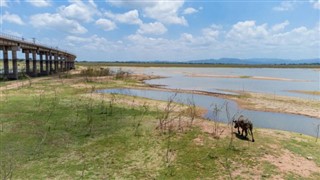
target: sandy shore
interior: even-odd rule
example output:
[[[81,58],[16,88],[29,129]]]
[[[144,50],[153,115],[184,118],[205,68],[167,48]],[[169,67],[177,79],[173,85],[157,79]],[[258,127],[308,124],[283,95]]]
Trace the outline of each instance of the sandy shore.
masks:
[[[282,81],[300,82],[309,82],[306,80],[291,79],[285,78],[268,77],[260,76],[243,76],[227,75],[215,75],[199,74],[188,74],[185,76],[192,77],[198,77],[215,78],[237,78],[248,79],[265,80]]]
[[[153,85],[147,84],[143,84],[142,86],[132,87],[126,87],[129,88],[136,88],[141,89],[156,90],[176,92],[192,93],[197,94],[212,96],[232,100],[237,102],[240,107],[244,109],[261,111],[268,112],[286,113],[289,114],[304,115],[309,117],[320,118],[320,100],[310,100],[292,97],[283,96],[266,94],[260,93],[244,92],[240,91],[231,91],[240,95],[230,95],[218,93],[202,91],[190,90],[183,90],[169,89],[162,86]],[[144,74],[140,76],[145,76]]]
[[[292,91],[288,91],[291,92],[298,93],[310,95],[319,95],[320,98],[320,91],[303,91],[299,90],[301,91],[297,90],[290,90]]]

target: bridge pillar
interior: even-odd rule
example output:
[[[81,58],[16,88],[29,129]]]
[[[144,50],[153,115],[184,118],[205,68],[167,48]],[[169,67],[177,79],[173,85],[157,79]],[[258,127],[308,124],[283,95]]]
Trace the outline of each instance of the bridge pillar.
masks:
[[[49,58],[50,70],[50,74],[53,74],[53,68],[52,55],[53,54],[49,53]]]
[[[54,55],[54,72],[57,72],[58,68],[58,60],[56,52]]]
[[[75,69],[75,61],[74,63],[75,59],[73,59],[73,61],[71,63],[71,69]]]
[[[36,54],[36,50],[33,50],[32,53],[33,67],[32,76],[37,76],[37,69]]]
[[[60,60],[60,71],[63,72],[63,59],[64,61],[63,55]]]
[[[8,53],[8,49],[7,47],[3,47],[3,61],[4,75],[5,78],[8,78],[9,72],[9,64]]]
[[[40,74],[43,74],[44,70],[44,69],[43,66],[44,68],[43,63],[43,53],[41,52],[39,52],[40,62]]]
[[[46,52],[45,55],[45,65],[46,69],[45,74],[48,75],[50,71],[49,69],[49,65],[48,52]]]
[[[13,72],[12,77],[9,78],[12,79],[16,79],[14,80],[18,79],[18,73],[17,58],[17,51],[16,49],[12,49],[12,62]]]
[[[64,71],[68,71],[67,70],[66,64],[67,58],[65,55],[63,63],[64,69]]]
[[[61,58],[59,54],[57,57],[57,71],[60,72],[61,71],[61,67],[60,64]]]
[[[64,71],[67,71],[67,58],[66,56],[63,63],[64,65]]]
[[[25,55],[25,58],[26,62],[25,60],[26,64],[26,74],[30,75],[30,66],[29,51],[27,50],[24,51]]]

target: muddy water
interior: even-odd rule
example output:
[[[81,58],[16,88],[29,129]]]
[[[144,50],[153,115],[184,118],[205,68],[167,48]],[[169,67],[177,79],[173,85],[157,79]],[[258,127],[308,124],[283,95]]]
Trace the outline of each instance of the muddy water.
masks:
[[[230,116],[242,114],[249,118],[253,123],[255,127],[274,129],[282,130],[300,133],[313,136],[317,136],[317,125],[320,124],[320,119],[307,117],[307,116],[296,115],[280,113],[265,112],[240,109],[235,101],[228,100],[224,99],[210,96],[193,94],[185,93],[178,93],[163,91],[149,90],[127,89],[107,89],[105,90],[99,90],[98,93],[110,93],[119,94],[142,97],[157,100],[161,100],[166,101],[174,97],[174,101],[179,103],[188,104],[188,102],[193,101],[198,106],[204,108],[208,110],[207,114],[204,115],[204,118],[215,119],[221,122],[227,123],[228,121],[226,110],[226,107],[228,107]],[[215,114],[213,110],[216,106],[220,110],[218,114]]]

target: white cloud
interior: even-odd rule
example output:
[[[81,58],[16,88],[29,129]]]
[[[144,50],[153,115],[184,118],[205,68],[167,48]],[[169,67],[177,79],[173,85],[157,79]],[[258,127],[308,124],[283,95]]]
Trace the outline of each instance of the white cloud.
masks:
[[[150,6],[154,6],[157,2],[154,0],[143,1],[139,0],[129,0],[131,1],[123,0],[107,0],[107,2],[118,7],[125,7],[140,8],[144,8]]]
[[[19,38],[19,37],[23,37],[23,35],[19,32],[14,31],[10,30],[6,30],[8,29],[4,30],[4,33],[9,34],[13,36],[15,36]]]
[[[313,4],[312,5],[314,9],[319,9],[320,11],[320,0],[312,0],[309,2]]]
[[[286,27],[289,22],[285,21],[282,23],[273,25],[269,28],[267,24],[258,24],[254,21],[245,21],[235,23],[230,29],[223,29],[223,27],[216,25],[212,25],[206,28],[202,29],[202,34],[198,36],[188,33],[182,33],[179,39],[172,40],[161,38],[153,38],[147,37],[142,34],[136,34],[128,37],[130,48],[128,51],[134,54],[134,50],[141,54],[135,54],[138,58],[149,59],[155,59],[170,60],[170,57],[174,57],[175,60],[208,58],[217,57],[231,57],[248,58],[257,57],[290,58],[294,59],[310,57],[319,57],[318,47],[320,46],[320,39],[315,37],[319,36],[320,30],[319,26],[309,29],[304,26],[285,31]]]
[[[188,24],[186,20],[183,16],[179,17],[178,14],[178,10],[183,6],[184,2],[185,1],[169,1],[171,2],[165,1],[158,1],[154,6],[148,7],[145,8],[144,11],[147,17],[149,17],[157,20],[164,23],[169,24],[175,24],[186,25]]]
[[[51,0],[26,0],[27,2],[36,7],[46,7],[51,6]]]
[[[268,35],[267,26],[267,24],[263,24],[259,26],[258,27],[255,23],[255,21],[242,21],[244,22],[239,22],[232,26],[232,28],[227,34],[227,38],[235,40],[234,39],[241,41],[248,41],[256,39],[257,40],[263,38]]]
[[[19,16],[15,14],[11,14],[8,12],[4,12],[6,13],[2,15],[2,20],[8,22],[20,25],[24,25],[25,24]]]
[[[119,7],[122,7],[137,8],[142,10],[144,16],[150,18],[154,19],[162,23],[169,24],[173,24],[188,25],[187,21],[186,20],[183,16],[179,16],[179,11],[181,7],[182,9],[184,2],[184,0],[174,1],[149,1],[133,0],[129,1],[125,0],[112,1],[113,0],[109,1],[108,2]]]
[[[59,31],[63,31],[76,34],[82,34],[87,32],[87,29],[81,25],[76,21],[67,19],[68,18],[63,17],[59,14],[54,14],[44,13],[42,14],[37,14],[30,17],[30,22],[34,27],[39,28],[47,28],[54,29]]]
[[[274,7],[273,10],[278,11],[289,11],[294,9],[296,2],[294,1],[282,1],[279,6]]]
[[[116,29],[117,27],[115,23],[107,19],[103,19],[101,18],[94,23],[106,31],[110,31]]]
[[[138,10],[133,10],[129,11],[123,14],[114,14],[111,12],[106,12],[105,15],[106,16],[111,19],[113,19],[113,20],[121,23],[130,24],[142,24],[142,22],[139,17],[139,13]]]
[[[163,34],[167,32],[167,29],[162,23],[158,22],[153,22],[155,23],[141,24],[139,29],[138,29],[137,33],[142,34],[150,34],[159,35]]]
[[[186,33],[182,33],[180,37],[180,40],[183,42],[190,43],[194,42],[195,39],[194,38],[192,34]]]
[[[320,38],[313,38],[318,37],[320,33],[320,24],[314,28],[300,27],[289,29],[287,21],[277,24],[271,24],[269,25],[265,23],[259,24],[254,21],[241,21],[228,28],[213,24],[195,33],[183,33],[176,39],[171,39],[160,37],[149,36],[154,33],[137,33],[130,35],[119,41],[111,41],[97,35],[86,37],[68,36],[66,41],[69,46],[71,51],[73,47],[78,55],[87,59],[99,60],[176,60],[199,59],[227,57],[249,58],[256,57],[285,58],[290,58],[295,59],[304,58],[319,57]],[[90,53],[90,57],[86,52],[89,50],[99,51],[96,53]]]
[[[99,12],[96,8],[96,6],[94,2],[90,0],[88,4],[83,3],[81,0],[72,0],[70,5],[66,6],[63,6],[59,7],[58,11],[61,15],[66,17],[69,18],[87,22],[93,21],[93,16],[97,14],[99,14]]]
[[[199,11],[193,8],[189,7],[189,8],[184,9],[183,14],[189,15],[187,14],[193,14],[198,12]]]
[[[88,3],[93,7],[97,8],[97,6],[94,1],[95,0],[88,0]]]
[[[7,1],[8,0],[0,0],[0,7],[7,7],[8,6]]]
[[[272,31],[277,32],[277,31],[281,31],[285,29],[285,27],[289,25],[289,21],[287,20],[282,23],[278,24],[277,24],[272,27]]]
[[[109,57],[110,55],[123,52],[125,48],[125,46],[121,41],[117,41],[113,42],[114,41],[109,41],[105,38],[97,35],[93,35],[88,37],[82,37],[70,35],[66,37],[65,42],[69,48],[70,49],[74,49],[73,51],[77,52],[77,54],[84,54],[82,55],[90,60],[94,60],[96,55],[100,56],[100,58],[103,57]],[[96,53],[87,53],[89,49],[89,51],[93,51]],[[119,58],[118,54],[117,55]]]
[[[204,28],[202,31],[203,36],[207,38],[205,39],[212,40],[216,40],[218,37],[220,33],[220,31],[219,30],[223,27],[219,26],[218,26],[214,24],[209,27],[207,28]]]

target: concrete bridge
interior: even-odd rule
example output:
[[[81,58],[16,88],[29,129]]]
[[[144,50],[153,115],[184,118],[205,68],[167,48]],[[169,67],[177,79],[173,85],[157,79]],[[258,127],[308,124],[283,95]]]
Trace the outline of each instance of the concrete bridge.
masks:
[[[53,74],[58,72],[67,71],[74,68],[74,62],[76,58],[74,54],[61,50],[57,48],[51,47],[35,42],[35,38],[33,41],[27,40],[13,36],[4,34],[0,34],[0,52],[3,51],[3,70],[2,74],[3,78],[8,79],[18,79],[18,71],[24,71],[28,75],[33,77],[45,75]],[[25,70],[18,70],[18,63],[17,52],[20,51],[25,54]],[[9,58],[9,53],[11,53],[11,58]],[[13,64],[10,66],[9,61]]]

